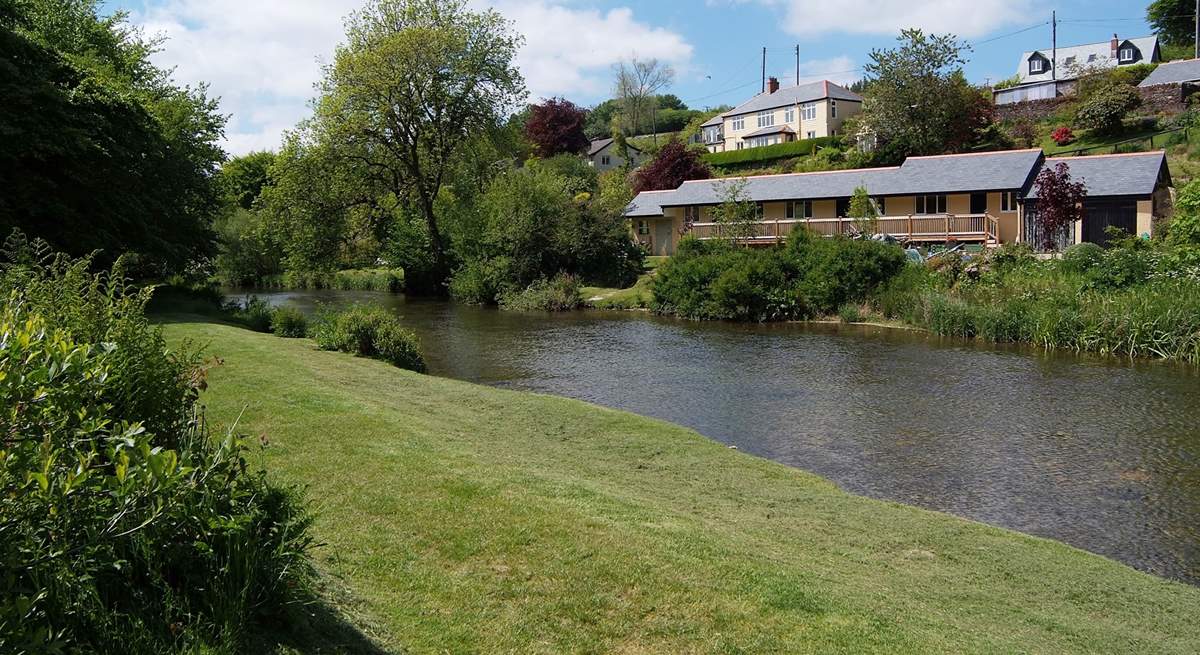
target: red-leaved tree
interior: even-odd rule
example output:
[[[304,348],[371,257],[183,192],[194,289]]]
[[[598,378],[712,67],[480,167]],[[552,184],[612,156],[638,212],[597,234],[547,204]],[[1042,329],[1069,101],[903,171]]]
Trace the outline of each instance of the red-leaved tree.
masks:
[[[635,172],[633,185],[635,193],[650,190],[676,189],[683,181],[712,178],[712,172],[696,150],[691,149],[677,139],[673,139],[662,147],[656,157]]]
[[[540,104],[531,105],[529,114],[525,127],[525,135],[533,145],[536,153],[542,157],[549,157],[564,153],[577,154],[586,150],[590,143],[584,132],[584,127],[587,117],[587,111],[562,98],[552,98]]]
[[[1081,220],[1084,216],[1083,204],[1086,198],[1086,186],[1083,180],[1074,181],[1071,177],[1068,164],[1060,162],[1053,168],[1044,168],[1034,181],[1037,188],[1037,203],[1036,220],[1041,232],[1042,247],[1047,250],[1057,249],[1059,235],[1077,220]]]

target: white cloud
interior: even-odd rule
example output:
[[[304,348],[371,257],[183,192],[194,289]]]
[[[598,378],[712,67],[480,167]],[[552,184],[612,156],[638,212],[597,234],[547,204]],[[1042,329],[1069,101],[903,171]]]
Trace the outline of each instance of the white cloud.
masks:
[[[320,61],[328,61],[344,35],[342,17],[361,5],[361,0],[153,0],[130,17],[150,35],[161,34],[169,39],[155,59],[159,65],[174,67],[177,81],[190,84],[209,82],[212,94],[220,96],[222,111],[232,114],[224,147],[233,154],[278,146],[283,131],[307,114],[306,102],[314,95],[313,86],[320,78]],[[633,55],[667,61],[682,71],[688,68],[693,48],[677,33],[637,21],[632,10],[622,7],[606,11],[564,6],[568,0],[474,0],[475,6],[493,6],[516,24],[516,28],[527,40],[517,59],[532,98],[561,95],[587,101],[607,94],[613,63]]]
[[[832,31],[856,34],[898,34],[901,29],[916,27],[928,33],[952,33],[962,37],[974,37],[987,34],[1000,27],[1034,22],[1034,3],[1030,0],[842,0],[836,3],[825,0],[752,0],[763,4],[782,7],[785,17],[783,29],[798,36],[811,36]],[[733,0],[739,3],[750,0]]]

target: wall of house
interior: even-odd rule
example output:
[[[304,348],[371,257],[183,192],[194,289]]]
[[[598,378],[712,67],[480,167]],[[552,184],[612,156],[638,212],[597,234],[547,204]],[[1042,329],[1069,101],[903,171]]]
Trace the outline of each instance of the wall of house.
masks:
[[[619,154],[616,148],[610,145],[603,150],[590,157],[589,162],[596,170],[601,172],[621,167],[625,164],[625,160]],[[645,158],[637,151],[630,149],[630,157],[632,165],[636,166]],[[604,163],[604,157],[608,156],[609,160],[607,164]]]
[[[987,212],[997,218],[1000,242],[1005,243],[1013,243],[1019,239],[1020,219],[1019,212],[1015,210],[1006,212],[1002,211],[1003,201],[1001,192],[989,192],[987,199]]]
[[[1154,210],[1154,201],[1151,199],[1137,201],[1136,235],[1140,236],[1144,236],[1148,237],[1153,236]]]
[[[816,118],[811,120],[802,120],[800,105],[794,106],[794,121],[784,121],[787,108],[782,107],[771,110],[774,118],[774,126],[786,125],[795,131],[797,140],[808,138],[808,132],[815,132],[816,138],[830,136],[833,131],[839,133],[846,118],[861,112],[861,103],[844,100],[837,100],[837,118],[832,118],[832,109],[829,99],[816,101]],[[737,149],[737,144],[741,142],[745,136],[761,129],[758,125],[757,112],[742,115],[745,127],[740,130],[733,130],[734,116],[725,116],[723,131],[724,141],[722,145],[710,146],[710,151],[731,151]]]

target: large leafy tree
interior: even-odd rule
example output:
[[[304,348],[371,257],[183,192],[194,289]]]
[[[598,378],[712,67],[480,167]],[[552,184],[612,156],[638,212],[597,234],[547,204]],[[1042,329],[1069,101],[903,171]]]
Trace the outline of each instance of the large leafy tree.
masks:
[[[1148,5],[1146,19],[1165,44],[1172,45],[1189,45],[1194,43],[1195,37],[1195,24],[1196,8],[1194,0],[1156,0]]]
[[[703,160],[699,152],[686,146],[683,142],[673,139],[662,147],[654,159],[644,165],[635,173],[633,187],[634,193],[650,190],[675,189],[686,180],[705,179],[712,177],[711,168]]]
[[[887,159],[901,159],[905,156],[939,154],[965,149],[972,144],[975,134],[988,123],[988,109],[981,94],[966,81],[962,71],[968,46],[951,35],[927,35],[917,28],[901,32],[898,48],[871,51],[870,62],[863,67],[869,92],[860,115],[855,122],[876,134]]]
[[[525,124],[525,134],[540,157],[550,157],[564,153],[573,154],[581,152],[588,148],[589,142],[584,130],[588,112],[569,101],[562,98],[552,98],[540,104],[535,104],[530,107],[529,114]]]
[[[100,19],[96,0],[27,0],[0,4],[0,130],[5,144],[0,152],[0,230],[6,234],[14,228],[45,239],[58,248],[77,255],[100,249],[101,259],[110,261],[126,251],[140,254],[147,274],[177,270],[212,253],[211,219],[219,204],[212,176],[224,155],[217,144],[226,121],[204,90],[174,86],[167,71],[156,68],[148,59],[158,43],[145,40],[126,24],[123,13]]]
[[[374,0],[347,19],[347,41],[338,47],[332,64],[327,67],[310,132],[308,152],[325,149],[321,157],[338,162],[340,172],[352,167],[361,179],[349,185],[371,184],[370,204],[377,207],[388,204],[409,206],[423,219],[431,260],[430,278],[435,285],[445,281],[452,268],[438,212],[439,197],[462,158],[469,156],[471,142],[501,125],[503,115],[525,96],[523,80],[512,63],[522,40],[495,10],[470,11],[465,0]],[[349,189],[341,200],[357,204],[368,199]],[[342,202],[323,203],[326,210],[336,209]]]
[[[1084,202],[1086,198],[1086,183],[1082,180],[1073,180],[1067,164],[1060,162],[1055,167],[1043,169],[1035,179],[1035,186],[1037,190],[1036,221],[1041,233],[1041,246],[1047,250],[1056,250],[1064,232],[1076,221],[1084,217]]]

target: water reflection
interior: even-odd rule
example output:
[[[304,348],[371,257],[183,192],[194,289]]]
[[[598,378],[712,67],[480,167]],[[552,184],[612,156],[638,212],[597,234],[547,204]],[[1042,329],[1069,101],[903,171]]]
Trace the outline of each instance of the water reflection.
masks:
[[[636,314],[580,312],[557,315],[511,313],[434,301],[407,301],[401,296],[352,292],[285,292],[264,294],[272,303],[289,303],[311,311],[319,302],[344,303],[368,298],[391,305],[422,338],[431,373],[488,384],[569,396],[682,424],[740,449],[824,475],[851,492],[909,503],[1060,540],[1162,575],[1200,583],[1200,403],[1195,402],[1200,381],[1194,368],[1151,362],[1132,364],[1089,358],[974,346],[905,331],[830,326],[701,324]]]

